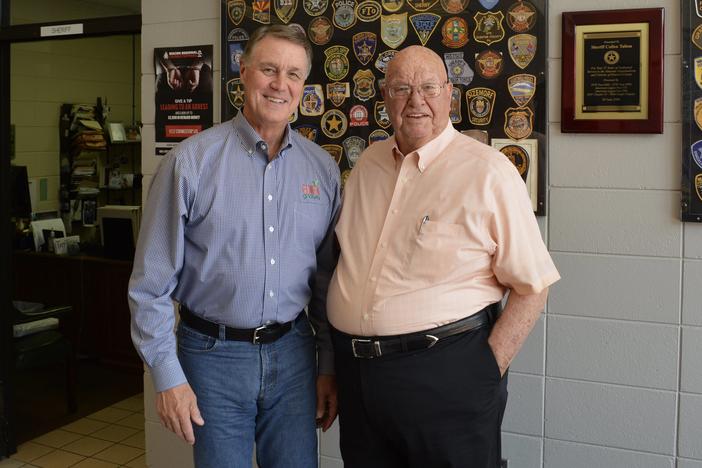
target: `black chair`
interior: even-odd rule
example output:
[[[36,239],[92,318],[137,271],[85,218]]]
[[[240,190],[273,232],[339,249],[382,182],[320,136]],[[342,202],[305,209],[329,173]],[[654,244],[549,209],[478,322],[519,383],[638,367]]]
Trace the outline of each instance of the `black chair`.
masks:
[[[76,361],[73,347],[70,342],[58,328],[57,324],[48,322],[56,322],[44,320],[53,318],[57,319],[64,318],[73,311],[71,306],[64,306],[45,308],[40,304],[15,301],[13,305],[14,311],[14,337],[15,371],[18,371],[61,363],[65,366],[65,382],[68,411],[72,413],[77,410],[76,391]]]

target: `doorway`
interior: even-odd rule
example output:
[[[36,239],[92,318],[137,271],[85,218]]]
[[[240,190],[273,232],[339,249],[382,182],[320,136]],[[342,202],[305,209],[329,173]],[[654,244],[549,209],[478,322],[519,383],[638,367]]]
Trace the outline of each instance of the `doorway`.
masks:
[[[100,105],[108,120],[134,126],[140,118],[140,0],[58,1],[0,0],[0,217],[7,228],[0,230],[0,302],[2,309],[0,316],[0,458],[15,453],[19,445],[72,424],[79,432],[80,421],[93,414],[127,415],[138,412],[139,401],[132,396],[142,391],[142,369],[125,344],[129,342],[128,312],[124,315],[120,299],[126,304],[126,283],[130,262],[101,261],[98,248],[89,255],[67,256],[34,252],[34,245],[26,243],[21,231],[27,227],[14,210],[19,192],[11,189],[10,176],[16,172],[11,166],[25,167],[32,219],[61,217],[61,141],[60,122],[62,105]],[[76,359],[75,388],[78,406],[76,412],[69,412],[66,404],[65,373],[61,366],[46,365],[15,373],[17,353],[13,330],[16,299],[41,303],[46,306],[72,306],[69,318],[61,318],[60,331],[70,339]],[[119,149],[112,155],[119,163],[141,152],[136,145]],[[98,245],[93,229],[88,225],[81,234],[88,237],[87,245]],[[112,193],[113,204],[124,195]],[[130,203],[141,196],[132,190]]]

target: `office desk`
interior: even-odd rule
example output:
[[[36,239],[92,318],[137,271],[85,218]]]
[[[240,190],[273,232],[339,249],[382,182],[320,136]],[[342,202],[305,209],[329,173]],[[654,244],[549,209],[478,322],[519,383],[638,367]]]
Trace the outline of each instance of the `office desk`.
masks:
[[[13,253],[14,298],[51,305],[73,305],[73,315],[64,328],[80,354],[99,359],[102,363],[141,370],[143,365],[132,345],[130,334],[130,317],[127,300],[127,286],[132,267],[132,262],[83,255],[75,256],[59,256],[54,254],[17,251]]]

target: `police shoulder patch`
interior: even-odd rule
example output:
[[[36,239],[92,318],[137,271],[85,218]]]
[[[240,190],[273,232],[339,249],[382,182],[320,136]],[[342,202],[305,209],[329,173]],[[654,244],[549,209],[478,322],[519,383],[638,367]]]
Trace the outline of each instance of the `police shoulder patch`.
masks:
[[[348,48],[344,46],[337,45],[325,49],[324,53],[326,57],[324,64],[325,75],[332,80],[337,81],[343,79],[348,73],[349,69]]]
[[[469,121],[474,125],[486,126],[490,124],[493,112],[496,95],[495,91],[489,88],[481,87],[475,87],[467,90],[465,94]]]
[[[504,61],[501,52],[497,52],[489,49],[476,54],[476,70],[480,76],[486,79],[491,79],[495,78],[501,74],[504,67]]]
[[[239,110],[240,110],[244,103],[244,87],[242,83],[240,78],[235,78],[228,81],[226,85],[227,91],[227,96],[229,101],[232,106]]]
[[[326,84],[327,99],[329,99],[334,105],[338,107],[342,105],[346,98],[350,97],[350,86],[349,82],[334,82]]]
[[[500,41],[505,37],[505,32],[502,24],[504,17],[503,12],[499,11],[497,12],[478,12],[474,15],[475,27],[473,31],[473,36],[476,42],[483,43],[489,45]]]
[[[348,30],[356,24],[356,19],[355,10],[356,4],[355,0],[333,0],[333,22],[339,29]]]
[[[318,84],[308,84],[303,86],[303,92],[301,97],[299,106],[300,108],[300,113],[305,116],[316,116],[321,115],[324,111],[324,96],[322,86]]]
[[[334,144],[325,144],[321,146],[324,150],[328,152],[331,157],[338,165],[341,161],[343,154],[343,150],[342,146]]]
[[[536,23],[537,15],[537,10],[532,4],[525,0],[520,0],[509,7],[507,11],[507,22],[509,27],[514,31],[518,33],[523,33],[532,29]]]
[[[352,40],[354,54],[359,62],[364,66],[368,64],[375,54],[377,42],[377,37],[375,33],[367,31],[362,31],[353,35]]]
[[[338,109],[332,109],[323,114],[321,121],[321,127],[324,134],[330,138],[338,138],[344,134],[348,127],[348,121],[343,112]]]
[[[531,62],[535,56],[537,48],[537,37],[529,34],[518,34],[508,38],[508,46],[509,54],[515,64],[522,69],[526,68]]]
[[[376,20],[380,17],[382,11],[382,7],[377,1],[371,0],[365,0],[357,4],[355,12],[358,19],[363,22],[372,22]]]
[[[390,62],[397,52],[397,50],[391,49],[380,53],[374,64],[376,69],[378,69],[381,73],[385,74],[386,72],[388,63]]]
[[[227,5],[227,10],[228,16],[234,25],[239,25],[242,21],[245,15],[246,5],[244,0],[228,0]]]
[[[319,128],[313,125],[309,124],[304,124],[298,126],[294,128],[294,130],[312,142],[316,142],[318,136]]]
[[[466,45],[469,40],[469,34],[467,22],[461,17],[456,16],[448,18],[442,27],[442,44],[451,48],[460,48]]]
[[[270,24],[270,15],[271,5],[270,0],[252,0],[252,19],[257,22],[264,24]]]
[[[504,130],[505,134],[514,140],[520,140],[528,137],[532,133],[533,127],[533,111],[527,107],[520,107],[518,108],[508,108],[505,112],[505,117]]]
[[[406,39],[408,30],[407,23],[407,13],[399,13],[401,14],[381,15],[381,39],[386,45],[394,49],[400,46]]]
[[[310,16],[317,16],[321,15],[325,12],[328,7],[328,0],[303,0],[303,8],[306,13]]]
[[[366,143],[364,139],[357,136],[351,136],[346,138],[342,143],[348,164],[350,168],[354,167],[364,149],[365,149]]]
[[[349,126],[353,127],[368,126],[368,111],[365,106],[359,104],[351,107],[349,114]]]
[[[386,107],[384,101],[376,101],[374,105],[374,117],[377,123],[380,127],[384,129],[388,128],[392,124],[387,113]]]
[[[311,42],[317,45],[325,45],[331,40],[334,30],[332,23],[326,16],[320,16],[311,20],[308,26],[308,36]]]
[[[422,45],[425,46],[431,36],[435,30],[442,16],[432,13],[419,13],[409,17],[410,22]]]
[[[507,84],[508,90],[511,96],[519,108],[527,105],[530,102],[534,95],[536,90],[536,76],[528,74],[519,74],[508,77]]]
[[[361,69],[356,71],[353,77],[354,87],[353,96],[362,101],[367,101],[376,95],[375,88],[375,77],[372,71],[368,69]]]
[[[372,131],[369,135],[368,139],[369,145],[374,143],[378,141],[382,141],[388,138],[389,138],[389,133],[382,129],[377,129]]]

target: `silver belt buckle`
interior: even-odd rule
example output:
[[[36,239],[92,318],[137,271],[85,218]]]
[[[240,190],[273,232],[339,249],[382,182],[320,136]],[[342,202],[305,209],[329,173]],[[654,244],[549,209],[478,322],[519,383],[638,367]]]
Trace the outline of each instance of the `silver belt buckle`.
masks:
[[[258,327],[254,330],[252,342],[254,344],[259,344],[259,342],[258,340],[260,339],[258,335],[260,331],[265,330],[267,327],[267,325],[263,325]]]
[[[382,352],[380,342],[376,340],[364,339],[353,338],[351,341],[353,356],[357,358],[372,359],[370,358],[378,357],[382,356]],[[359,355],[356,349],[356,343],[361,343],[368,344],[373,343],[373,348],[376,353],[375,357],[374,355],[367,356],[363,355]]]

